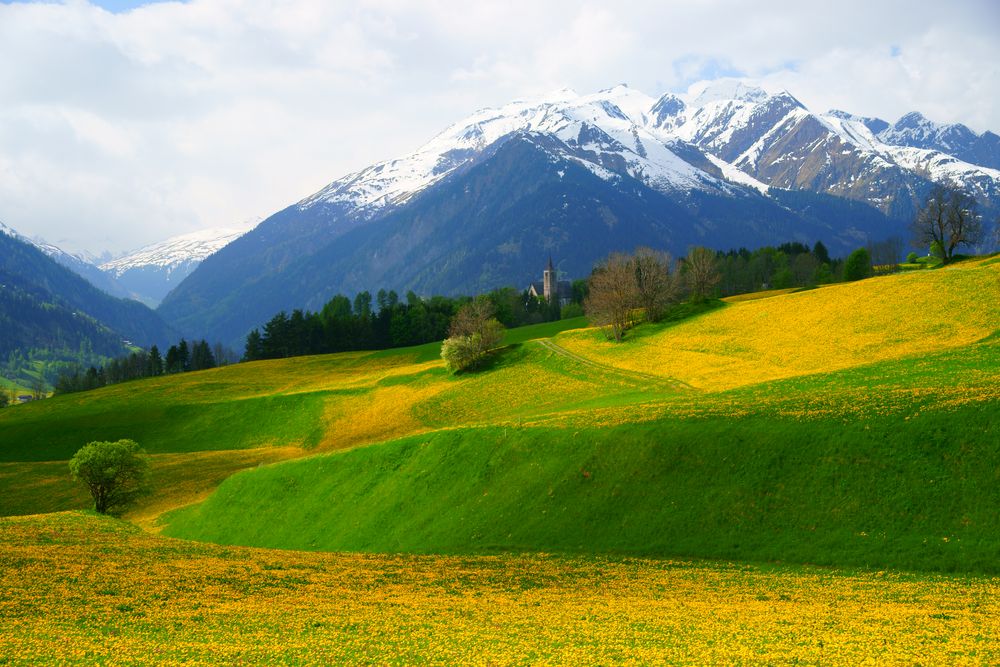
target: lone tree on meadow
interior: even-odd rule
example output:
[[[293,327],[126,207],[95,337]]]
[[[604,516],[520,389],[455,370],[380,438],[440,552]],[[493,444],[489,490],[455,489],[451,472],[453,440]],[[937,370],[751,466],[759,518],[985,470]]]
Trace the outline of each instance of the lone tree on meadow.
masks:
[[[488,298],[480,297],[461,307],[452,320],[449,329],[449,337],[443,342],[441,355],[450,371],[455,372],[473,367],[491,350],[499,345],[503,337],[504,327],[495,317],[495,307]]]
[[[99,441],[91,442],[79,450],[68,463],[72,477],[85,483],[93,498],[96,512],[106,514],[122,510],[144,491],[148,472],[148,462],[144,452],[134,440],[124,439],[113,442]]]
[[[955,250],[961,246],[972,247],[982,241],[983,227],[976,199],[962,191],[936,186],[928,196],[923,205],[918,211],[912,226],[914,241],[919,247],[936,247],[944,264],[953,260]]]
[[[707,300],[721,277],[718,268],[718,262],[716,253],[708,248],[702,247],[694,247],[689,252],[687,256],[683,261],[683,266],[690,292],[692,302],[698,302]]]

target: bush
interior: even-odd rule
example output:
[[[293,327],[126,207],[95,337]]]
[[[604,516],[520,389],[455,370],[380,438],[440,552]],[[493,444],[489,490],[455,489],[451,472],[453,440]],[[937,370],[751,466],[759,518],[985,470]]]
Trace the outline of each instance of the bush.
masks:
[[[144,486],[148,473],[148,463],[144,452],[134,440],[123,439],[115,442],[91,442],[79,450],[68,463],[73,478],[84,482],[93,497],[96,511],[103,514],[122,510],[144,491]]]
[[[870,276],[872,271],[871,258],[867,248],[859,248],[850,254],[845,263],[844,270],[844,277],[845,281],[854,281],[866,278]]]
[[[919,258],[916,252],[909,252],[906,258],[907,263],[913,264],[917,262]]]
[[[442,345],[441,355],[450,371],[455,372],[471,368],[490,350],[499,345],[503,337],[504,327],[493,315],[493,306],[488,300],[478,299],[460,308],[451,322],[450,335]]]

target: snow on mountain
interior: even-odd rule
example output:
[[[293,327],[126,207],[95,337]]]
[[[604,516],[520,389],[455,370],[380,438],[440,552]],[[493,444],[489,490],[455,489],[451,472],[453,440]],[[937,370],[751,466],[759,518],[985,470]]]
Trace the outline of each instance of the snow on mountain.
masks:
[[[22,238],[17,232],[5,224],[0,220],[0,232],[10,237],[19,239]]]
[[[919,148],[933,148],[953,153],[964,150],[974,143],[978,135],[962,124],[940,124],[932,122],[918,112],[911,112],[901,117],[894,125],[880,132],[879,138],[886,144]]]
[[[97,261],[94,256],[84,252],[74,253],[66,251],[39,238],[28,238],[0,222],[0,232],[36,247],[58,263],[81,276],[93,285],[110,295],[118,297],[130,297],[129,292],[116,282],[114,278],[101,271],[97,266]]]
[[[225,228],[213,228],[173,237],[141,248],[101,264],[101,269],[119,278],[130,270],[149,267],[157,267],[169,273],[192,262],[199,262],[251,229],[252,226]]]
[[[546,135],[561,142],[559,156],[575,161],[606,180],[626,173],[658,189],[725,189],[725,184],[677,156],[654,133],[654,99],[623,84],[594,94],[581,95],[567,88],[536,99],[515,101],[501,107],[483,109],[452,125],[412,154],[397,159],[381,162],[338,180],[297,204],[303,210],[319,204],[342,204],[372,214],[387,206],[401,205],[416,193],[475,161],[498,142],[517,133]]]

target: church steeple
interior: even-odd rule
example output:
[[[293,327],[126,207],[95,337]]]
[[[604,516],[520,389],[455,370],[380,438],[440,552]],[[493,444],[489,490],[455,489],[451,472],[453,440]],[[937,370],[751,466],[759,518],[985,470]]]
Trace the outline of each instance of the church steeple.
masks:
[[[557,298],[558,286],[557,276],[552,259],[550,254],[547,267],[543,274],[543,296],[548,302],[552,303],[553,299]]]

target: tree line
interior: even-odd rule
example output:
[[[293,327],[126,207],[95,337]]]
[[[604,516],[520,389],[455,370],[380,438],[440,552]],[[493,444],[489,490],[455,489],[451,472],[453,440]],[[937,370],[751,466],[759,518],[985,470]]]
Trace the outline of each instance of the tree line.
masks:
[[[474,301],[470,296],[453,297],[435,296],[424,299],[411,290],[402,301],[395,291],[378,290],[374,302],[369,291],[361,292],[352,300],[343,295],[336,295],[317,312],[295,309],[290,315],[281,311],[260,328],[253,329],[246,338],[243,357],[245,361],[360,350],[374,350],[417,345],[441,340],[447,337],[453,320],[462,307]],[[482,296],[490,304],[491,316],[507,328],[555,320],[565,315],[582,314],[581,304],[586,288],[586,281],[577,281],[575,296],[579,301],[564,308],[510,287],[496,289]]]
[[[149,350],[136,350],[126,355],[114,358],[101,365],[92,365],[85,369],[79,366],[62,373],[56,381],[54,388],[55,394],[64,394],[90,390],[106,386],[139,379],[164,375],[209,369],[237,362],[236,355],[220,343],[211,346],[204,340],[188,342],[185,338],[178,343],[169,347],[164,357],[157,346],[153,345]]]

